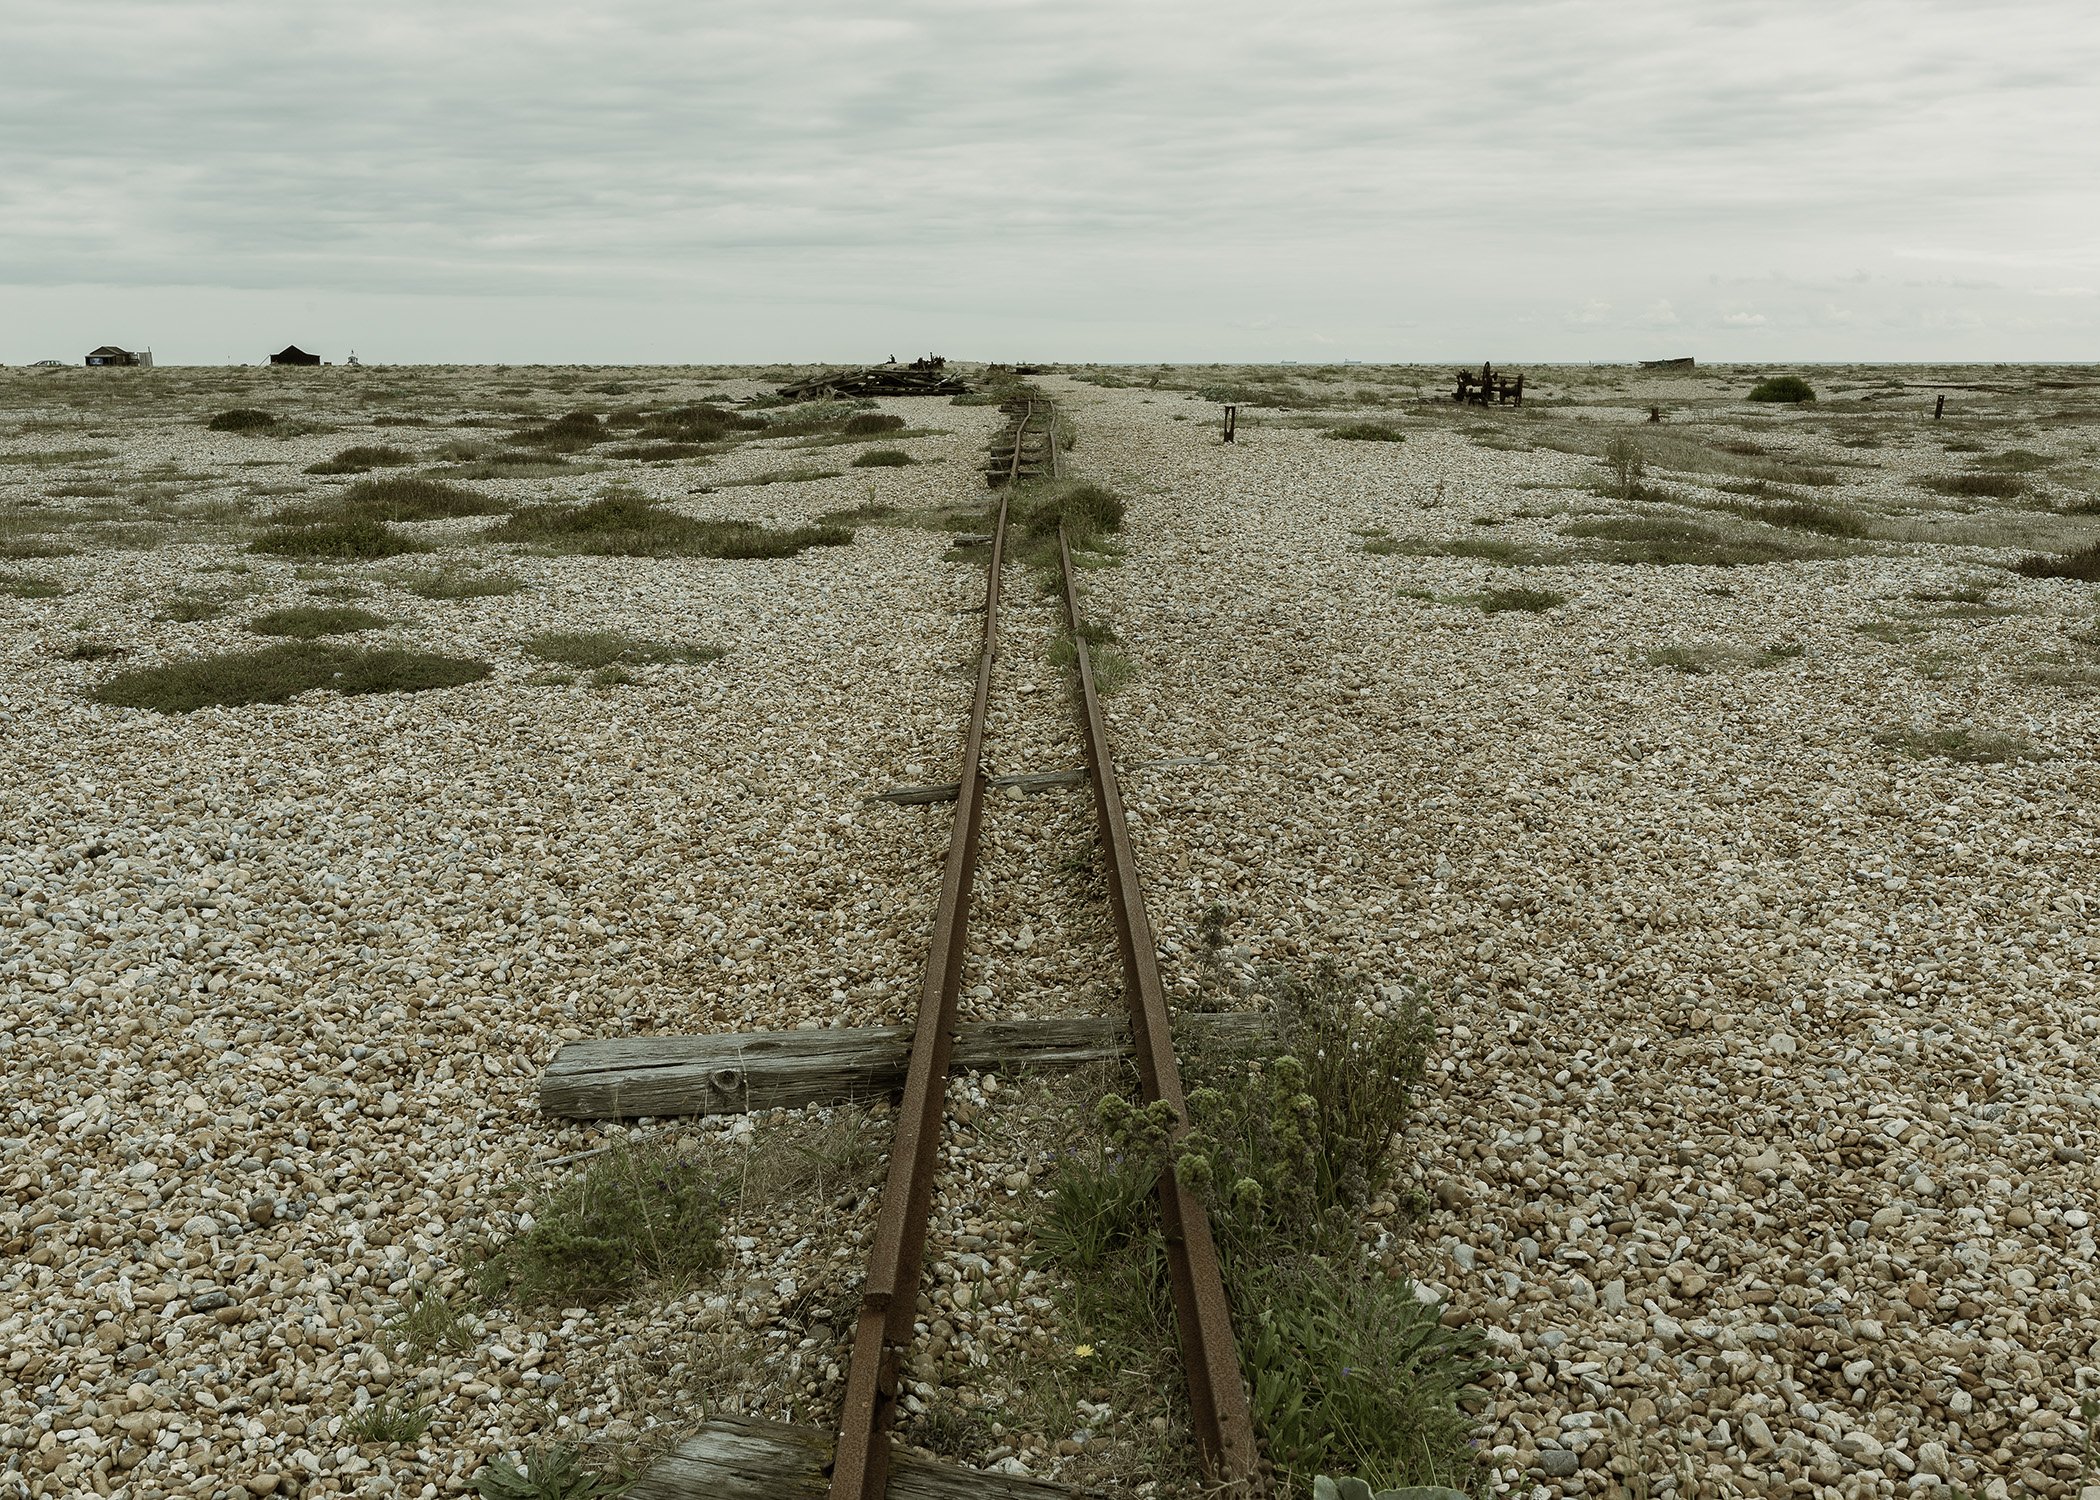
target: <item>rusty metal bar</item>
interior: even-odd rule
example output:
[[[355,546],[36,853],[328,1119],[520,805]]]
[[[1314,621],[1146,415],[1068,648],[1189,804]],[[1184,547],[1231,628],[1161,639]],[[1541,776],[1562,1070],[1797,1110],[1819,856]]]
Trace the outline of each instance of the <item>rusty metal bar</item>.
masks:
[[[997,641],[1001,573],[1008,515],[1008,501],[1002,494],[988,567],[983,647],[964,747],[950,845],[922,986],[903,1095],[854,1336],[829,1491],[831,1500],[884,1500],[891,1456],[888,1434],[899,1393],[901,1356],[912,1339],[960,988],[984,787],[980,761]]]
[[[1242,1378],[1222,1278],[1205,1208],[1180,1184],[1170,1166],[1159,1175],[1157,1188],[1193,1427],[1203,1468],[1218,1495],[1249,1497],[1264,1493],[1246,1390]],[[1187,1132],[1188,1122],[1153,933],[1149,923],[1083,628],[1068,538],[1060,526],[1059,541],[1066,612],[1078,665],[1085,750],[1092,781],[1126,986],[1126,997],[1144,1099],[1168,1101],[1177,1118],[1176,1137]]]

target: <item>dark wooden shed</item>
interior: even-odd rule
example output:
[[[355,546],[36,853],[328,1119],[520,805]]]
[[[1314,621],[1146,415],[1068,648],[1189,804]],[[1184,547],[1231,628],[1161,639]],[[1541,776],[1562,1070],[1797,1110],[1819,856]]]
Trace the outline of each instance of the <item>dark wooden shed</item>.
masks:
[[[138,366],[142,361],[139,354],[114,346],[105,345],[91,352],[85,358],[85,365],[90,366]]]
[[[283,350],[270,356],[268,361],[274,365],[293,365],[314,366],[323,363],[318,355],[308,353],[300,349],[295,345],[289,345]]]

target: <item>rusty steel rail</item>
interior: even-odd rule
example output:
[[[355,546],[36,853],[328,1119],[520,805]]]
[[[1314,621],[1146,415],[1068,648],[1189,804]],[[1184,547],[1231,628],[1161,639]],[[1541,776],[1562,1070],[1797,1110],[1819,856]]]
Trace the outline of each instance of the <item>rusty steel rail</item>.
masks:
[[[1205,1208],[1179,1181],[1171,1165],[1160,1172],[1157,1189],[1193,1429],[1205,1475],[1220,1496],[1251,1497],[1265,1492],[1222,1276]],[[1189,1127],[1155,943],[1144,900],[1084,631],[1068,537],[1060,526],[1059,542],[1065,609],[1077,660],[1085,754],[1092,782],[1119,947],[1126,980],[1125,995],[1145,1102],[1167,1101],[1176,1116],[1175,1138],[1185,1135]]]
[[[881,1500],[886,1495],[890,1457],[889,1432],[899,1394],[901,1357],[912,1337],[942,1124],[976,863],[984,784],[980,761],[997,642],[1001,576],[1010,502],[1002,494],[988,564],[983,644],[963,752],[949,851],[926,964],[899,1114],[852,1346],[832,1469],[830,1500]]]

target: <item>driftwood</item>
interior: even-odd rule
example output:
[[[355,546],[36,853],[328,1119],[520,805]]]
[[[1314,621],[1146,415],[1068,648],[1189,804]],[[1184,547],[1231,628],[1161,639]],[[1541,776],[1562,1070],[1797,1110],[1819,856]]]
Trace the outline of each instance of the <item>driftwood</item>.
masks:
[[[834,1439],[830,1432],[748,1418],[718,1418],[705,1423],[693,1437],[657,1460],[627,1494],[630,1500],[825,1500]],[[891,1500],[1072,1500],[1082,1492],[1049,1481],[982,1471],[930,1461],[899,1449],[892,1457],[888,1494]]]
[[[560,1050],[539,1081],[539,1106],[548,1114],[572,1120],[732,1114],[866,1100],[895,1093],[902,1085],[910,1051],[911,1028],[898,1026],[604,1039],[570,1042]],[[955,1069],[1005,1072],[1025,1068],[1067,1068],[1124,1056],[1130,1051],[1127,1023],[1121,1016],[968,1023],[957,1029],[952,1063]],[[1247,1039],[1263,1034],[1270,1023],[1259,1011],[1221,1014],[1186,1013],[1176,1020],[1177,1030],[1218,1040]]]

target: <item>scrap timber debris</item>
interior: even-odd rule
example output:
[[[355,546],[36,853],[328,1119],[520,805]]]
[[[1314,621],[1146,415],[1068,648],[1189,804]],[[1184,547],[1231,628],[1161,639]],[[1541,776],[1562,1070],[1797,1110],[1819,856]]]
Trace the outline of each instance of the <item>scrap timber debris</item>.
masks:
[[[797,401],[817,398],[968,394],[974,388],[965,381],[946,373],[946,358],[929,354],[904,366],[892,361],[858,370],[830,371],[780,387],[777,394]]]

